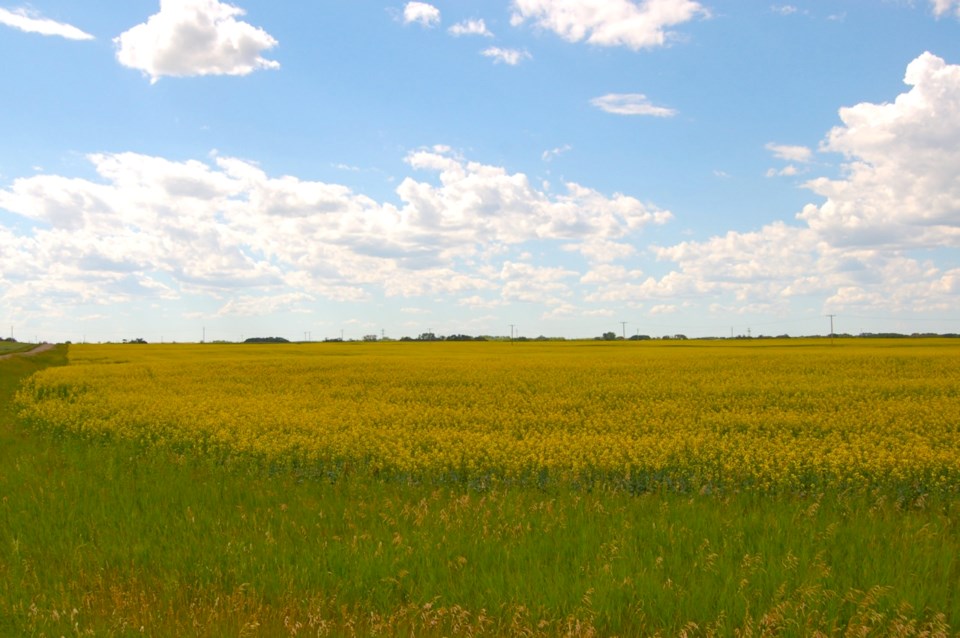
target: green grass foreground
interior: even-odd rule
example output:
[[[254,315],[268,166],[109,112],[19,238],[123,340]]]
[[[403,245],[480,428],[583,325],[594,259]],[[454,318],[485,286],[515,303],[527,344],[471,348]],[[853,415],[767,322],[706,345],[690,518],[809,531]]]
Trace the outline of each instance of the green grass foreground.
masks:
[[[68,436],[50,437],[27,430],[16,419],[10,400],[17,385],[36,369],[66,362],[63,348],[33,357],[0,361],[0,636],[413,636],[676,636],[845,635],[960,636],[960,506],[947,495],[900,502],[889,495],[830,493],[804,497],[739,494],[716,496],[555,489],[508,488],[486,491],[381,482],[358,475],[333,483],[266,471],[253,465],[226,467],[211,460],[115,442],[100,446]]]

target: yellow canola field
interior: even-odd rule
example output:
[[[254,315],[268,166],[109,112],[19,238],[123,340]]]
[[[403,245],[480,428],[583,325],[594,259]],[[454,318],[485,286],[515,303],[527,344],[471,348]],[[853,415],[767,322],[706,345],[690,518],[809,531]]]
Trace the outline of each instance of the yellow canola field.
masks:
[[[706,491],[735,489],[771,491],[829,487],[957,492],[960,485],[960,340],[794,340],[652,342],[368,343],[254,345],[73,345],[69,352],[70,366],[47,369],[31,378],[18,394],[23,416],[40,428],[78,433],[94,439],[128,438],[148,445],[198,451],[224,458],[250,458],[336,476],[353,473],[411,480],[596,483],[636,490],[670,489]]]

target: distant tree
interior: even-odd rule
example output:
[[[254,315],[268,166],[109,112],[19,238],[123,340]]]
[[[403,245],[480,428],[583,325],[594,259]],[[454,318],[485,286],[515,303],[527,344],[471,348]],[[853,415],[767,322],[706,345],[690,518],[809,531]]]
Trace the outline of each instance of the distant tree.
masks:
[[[433,332],[426,332],[419,335],[418,340],[423,341],[434,341],[438,340],[436,336]]]
[[[617,336],[615,332],[610,331],[608,332],[603,333],[602,338],[604,340],[609,341],[616,340]]]
[[[639,341],[640,340],[650,340],[652,336],[648,335],[645,335],[637,334],[630,337],[629,336],[629,340]]]
[[[244,343],[256,344],[257,343],[289,343],[289,340],[281,337],[253,337],[245,339]]]

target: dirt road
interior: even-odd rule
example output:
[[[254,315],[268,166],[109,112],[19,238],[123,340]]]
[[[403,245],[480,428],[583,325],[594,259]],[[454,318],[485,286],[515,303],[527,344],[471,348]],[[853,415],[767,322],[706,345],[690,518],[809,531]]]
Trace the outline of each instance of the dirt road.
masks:
[[[49,350],[55,347],[55,344],[44,343],[39,345],[28,351],[8,354],[4,355],[0,355],[0,360],[16,356],[32,356]]]

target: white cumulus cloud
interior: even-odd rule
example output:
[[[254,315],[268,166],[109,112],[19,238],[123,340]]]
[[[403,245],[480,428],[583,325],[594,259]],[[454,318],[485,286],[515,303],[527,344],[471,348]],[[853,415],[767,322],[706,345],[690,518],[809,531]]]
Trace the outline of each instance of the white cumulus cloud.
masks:
[[[513,0],[511,22],[516,26],[529,20],[541,28],[555,32],[561,37],[571,42],[585,41],[598,46],[625,46],[634,50],[664,46],[674,35],[670,28],[694,19],[699,16],[707,16],[708,12],[700,3],[686,0]]]
[[[246,75],[260,69],[277,69],[280,65],[277,61],[265,59],[262,54],[278,45],[277,41],[263,29],[236,19],[246,13],[243,9],[215,0],[161,0],[159,12],[149,17],[146,22],[133,27],[114,39],[117,59],[122,65],[142,71],[154,82],[165,76],[179,77],[213,75]]]
[[[960,246],[960,132],[960,66],[947,64],[944,60],[930,53],[924,53],[909,64],[903,81],[912,88],[891,102],[882,104],[864,103],[839,110],[843,125],[831,130],[822,146],[825,151],[841,153],[846,157],[845,178],[837,180],[822,178],[809,181],[808,188],[827,199],[823,205],[808,205],[798,217],[834,242],[871,245]]]
[[[25,9],[8,9],[0,8],[0,23],[25,32],[49,36],[57,36],[73,40],[93,40],[93,36],[72,25],[45,18],[35,12]]]
[[[926,52],[908,65],[904,80],[910,88],[890,102],[859,104],[839,110],[842,124],[829,131],[820,150],[844,155],[843,176],[837,179],[820,178],[809,181],[806,186],[825,199],[821,204],[808,204],[796,217],[805,225],[795,226],[778,221],[751,232],[732,232],[705,240],[653,248],[659,259],[676,263],[678,268],[664,276],[635,285],[600,287],[593,297],[598,300],[670,297],[724,299],[715,307],[766,308],[771,311],[788,307],[791,299],[811,295],[825,296],[825,312],[854,309],[860,312],[915,312],[960,310],[960,269],[918,257],[912,251],[960,248],[960,90],[960,67]],[[804,147],[772,146],[771,150],[795,161],[808,156]]]
[[[404,6],[403,17],[404,24],[416,23],[426,27],[432,27],[439,23],[441,19],[441,15],[439,9],[432,5],[424,2],[413,1],[408,3]]]

